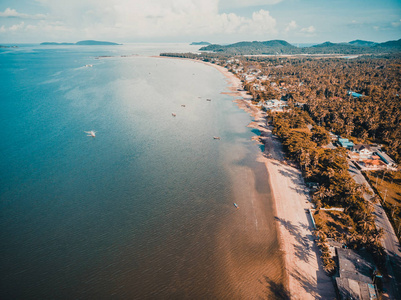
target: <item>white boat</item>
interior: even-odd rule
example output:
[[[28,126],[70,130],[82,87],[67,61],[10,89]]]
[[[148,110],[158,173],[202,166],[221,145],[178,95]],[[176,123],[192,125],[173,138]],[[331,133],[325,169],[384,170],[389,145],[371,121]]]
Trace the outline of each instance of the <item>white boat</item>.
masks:
[[[222,138],[214,136],[213,138],[217,140],[220,140]]]
[[[95,133],[97,132],[93,131],[83,131],[88,134],[87,136],[95,137],[96,136]]]
[[[93,67],[93,65],[92,64],[89,64],[85,65],[85,67]]]

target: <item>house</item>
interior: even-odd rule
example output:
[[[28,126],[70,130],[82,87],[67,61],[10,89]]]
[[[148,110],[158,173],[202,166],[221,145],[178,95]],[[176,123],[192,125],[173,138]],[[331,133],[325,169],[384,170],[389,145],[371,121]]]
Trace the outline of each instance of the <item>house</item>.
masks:
[[[349,139],[339,137],[338,140],[338,142],[342,148],[343,147],[349,149],[349,150],[353,148],[354,145],[353,142],[348,140]]]
[[[369,145],[363,144],[358,144],[353,146],[352,151],[359,154],[360,159],[367,159],[371,156],[373,155],[373,151]]]
[[[376,269],[371,258],[366,253],[359,253],[350,249],[336,248],[338,260],[338,276],[334,277],[336,285],[336,291],[339,299],[352,299],[369,300],[378,299],[378,293],[375,285],[373,282],[374,274]]]

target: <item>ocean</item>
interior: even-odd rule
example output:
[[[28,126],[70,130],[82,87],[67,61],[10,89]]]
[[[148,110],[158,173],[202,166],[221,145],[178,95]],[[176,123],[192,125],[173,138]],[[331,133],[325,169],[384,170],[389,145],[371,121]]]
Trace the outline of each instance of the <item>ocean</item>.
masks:
[[[254,131],[246,127],[252,118],[236,106],[233,97],[222,93],[228,91],[226,78],[216,69],[194,61],[153,57],[161,52],[179,52],[196,51],[197,47],[184,44],[132,44],[119,46],[57,46],[21,45],[17,48],[0,48],[0,141],[0,299],[240,299],[249,296],[279,297],[272,288],[284,283],[283,264],[276,233],[267,171],[257,159],[261,154],[260,146],[251,141]],[[258,207],[265,226],[254,227],[253,215]],[[263,266],[259,273],[240,274],[245,266]],[[246,285],[260,287],[250,295]],[[96,131],[96,137],[88,136],[85,131]],[[234,207],[233,202],[238,203],[240,210]]]

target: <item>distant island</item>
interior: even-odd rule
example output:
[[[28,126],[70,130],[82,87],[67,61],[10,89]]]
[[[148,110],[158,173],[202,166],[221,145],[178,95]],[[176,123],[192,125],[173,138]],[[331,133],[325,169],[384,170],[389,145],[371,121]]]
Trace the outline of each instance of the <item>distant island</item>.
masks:
[[[213,44],[200,48],[201,51],[210,51],[233,55],[266,55],[289,54],[361,54],[388,53],[401,52],[401,39],[394,41],[390,41],[382,43],[378,43],[367,41],[357,40],[346,43],[334,43],[328,42],[308,47],[297,47],[283,40],[273,40],[261,42],[257,41],[250,42],[246,41],[227,45],[223,45]]]
[[[84,40],[74,43],[70,43],[64,42],[60,43],[54,42],[44,42],[39,45],[122,45],[117,43],[104,41],[86,40]]]
[[[211,43],[203,41],[199,42],[193,42],[189,45],[200,45],[204,46],[211,45]]]

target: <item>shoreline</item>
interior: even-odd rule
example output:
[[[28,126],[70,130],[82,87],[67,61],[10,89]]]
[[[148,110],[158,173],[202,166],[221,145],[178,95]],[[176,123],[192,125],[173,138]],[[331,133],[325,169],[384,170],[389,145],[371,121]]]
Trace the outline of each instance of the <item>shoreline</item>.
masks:
[[[254,120],[247,126],[258,130],[260,134],[251,138],[264,146],[264,152],[261,152],[256,161],[263,164],[268,175],[271,191],[274,220],[280,251],[282,255],[284,267],[284,285],[277,290],[284,299],[335,299],[336,297],[331,278],[326,275],[323,269],[319,250],[314,241],[312,225],[307,209],[312,207],[308,191],[306,188],[300,171],[286,162],[280,142],[272,134],[272,128],[266,124],[266,113],[262,111],[252,103],[250,95],[242,88],[242,84],[239,78],[222,66],[198,60],[185,58],[152,56],[156,58],[165,58],[185,60],[201,63],[213,67],[225,76],[228,86],[229,92],[221,92],[235,98],[234,102],[241,109],[248,113]]]
[[[291,299],[335,299],[335,293],[331,278],[326,275],[323,269],[318,248],[314,242],[313,229],[310,219],[306,211],[312,207],[308,191],[305,185],[300,171],[285,161],[281,143],[271,133],[272,128],[266,124],[266,114],[254,105],[251,101],[251,97],[242,88],[241,80],[224,67],[207,62],[199,61],[198,62],[214,67],[224,75],[229,85],[230,92],[222,92],[237,98],[233,102],[255,119],[247,126],[260,130],[260,136],[256,136],[251,139],[260,141],[266,148],[257,161],[264,163],[268,173],[273,200],[273,205],[278,237],[280,242],[280,249],[283,254],[286,275],[285,284]]]

